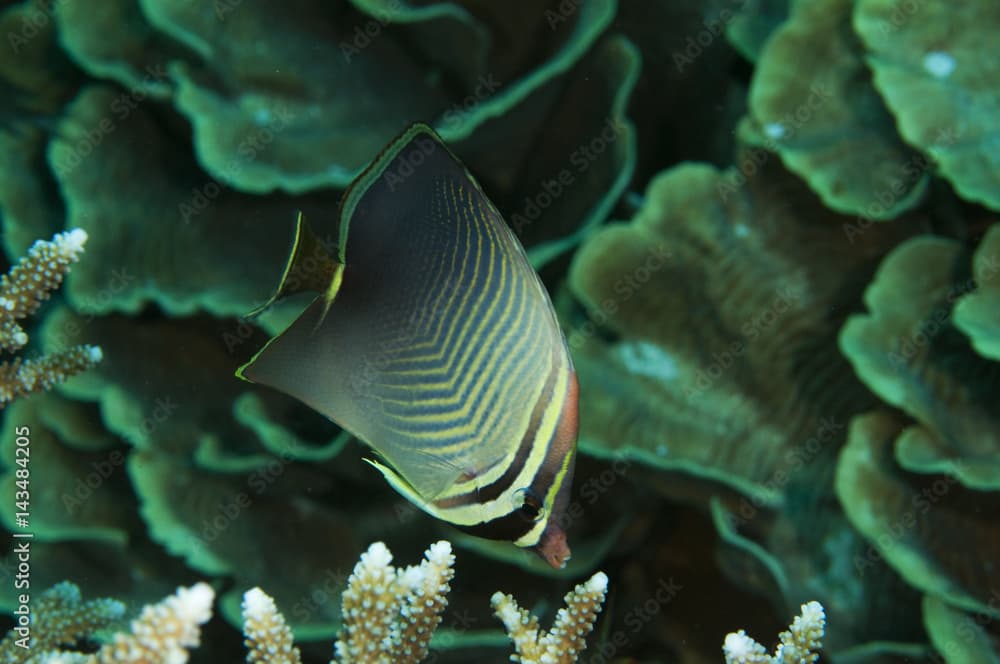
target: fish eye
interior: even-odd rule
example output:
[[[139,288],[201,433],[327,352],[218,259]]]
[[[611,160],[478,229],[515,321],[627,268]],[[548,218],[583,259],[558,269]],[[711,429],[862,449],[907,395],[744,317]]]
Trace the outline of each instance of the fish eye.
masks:
[[[514,494],[515,509],[528,520],[536,522],[540,520],[544,517],[544,504],[540,496],[530,488],[520,488]]]

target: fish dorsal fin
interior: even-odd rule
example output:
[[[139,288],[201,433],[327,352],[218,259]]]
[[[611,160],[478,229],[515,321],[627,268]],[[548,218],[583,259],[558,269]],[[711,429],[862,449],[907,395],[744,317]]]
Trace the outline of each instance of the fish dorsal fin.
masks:
[[[254,317],[270,307],[276,302],[286,297],[304,292],[314,292],[322,295],[328,310],[340,287],[343,269],[343,261],[337,246],[321,238],[314,230],[300,210],[297,216],[294,241],[276,291],[265,303],[248,314],[248,317]]]
[[[241,377],[282,390],[329,417],[374,449],[395,474],[385,477],[414,502],[431,500],[474,477],[483,483],[498,479],[524,440],[534,440],[532,413],[545,404],[552,376],[572,368],[549,298],[517,239],[471,175],[429,126],[415,124],[386,148],[348,189],[341,206],[339,248],[343,270],[333,299],[329,289],[241,369]]]

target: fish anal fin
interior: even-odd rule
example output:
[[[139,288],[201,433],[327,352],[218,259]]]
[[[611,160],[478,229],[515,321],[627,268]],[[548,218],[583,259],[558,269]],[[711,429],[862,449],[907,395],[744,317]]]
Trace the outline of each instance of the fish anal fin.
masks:
[[[322,238],[312,229],[302,212],[298,212],[294,242],[276,291],[264,304],[247,315],[251,317],[256,316],[282,298],[304,292],[313,292],[321,294],[325,303],[324,313],[332,303],[341,284],[343,265],[338,249]]]
[[[435,512],[429,501],[425,498],[408,482],[394,470],[376,460],[365,457],[364,461],[378,469],[390,486],[417,507],[433,516],[436,516]]]

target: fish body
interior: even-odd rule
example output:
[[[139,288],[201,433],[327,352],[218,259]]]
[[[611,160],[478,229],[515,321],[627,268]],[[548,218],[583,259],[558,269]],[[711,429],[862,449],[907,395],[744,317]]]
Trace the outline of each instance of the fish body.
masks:
[[[242,378],[274,387],[303,401],[361,439],[381,457],[370,461],[398,492],[426,512],[472,534],[533,548],[554,567],[562,567],[570,554],[561,524],[572,481],[577,439],[577,383],[568,349],[547,293],[515,236],[472,176],[430,127],[417,123],[392,142],[349,187],[340,206],[339,240],[334,252],[328,251],[300,216],[295,245],[275,298],[305,289],[320,294],[286,330],[269,341],[237,374]]]

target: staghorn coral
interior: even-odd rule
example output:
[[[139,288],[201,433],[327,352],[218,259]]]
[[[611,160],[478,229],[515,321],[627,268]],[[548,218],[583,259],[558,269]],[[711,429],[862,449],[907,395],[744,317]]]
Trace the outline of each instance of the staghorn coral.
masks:
[[[60,284],[73,263],[79,260],[88,234],[83,230],[79,228],[54,235],[51,241],[37,240],[22,259],[0,278],[0,348],[8,352],[16,352],[27,344],[28,336],[17,321],[34,314]],[[0,363],[0,409],[15,399],[36,392],[48,390],[72,376],[95,366],[102,358],[101,347],[92,345],[77,345],[38,359],[25,359],[20,357]]]
[[[726,664],[810,664],[817,661],[822,645],[826,621],[824,609],[820,603],[814,601],[801,605],[801,612],[793,621],[789,629],[779,634],[780,642],[773,655],[768,655],[764,647],[746,634],[743,630],[726,636],[723,648]]]
[[[283,617],[277,609],[272,598],[264,593],[260,588],[253,588],[244,594],[242,606],[245,640],[245,644],[248,649],[247,662],[251,664],[300,664],[301,660],[299,649],[294,646],[292,634]]]
[[[188,650],[198,646],[200,641],[200,625],[209,621],[214,591],[203,582],[188,588],[178,588],[176,594],[155,605],[147,606],[139,617],[132,621],[129,632],[116,634],[94,654],[61,650],[55,647],[70,645],[84,638],[91,638],[96,630],[107,628],[121,617],[125,607],[115,600],[105,599],[81,602],[79,588],[68,582],[64,582],[43,593],[32,607],[33,618],[31,626],[32,639],[28,647],[17,650],[7,642],[13,638],[13,631],[0,646],[0,653],[8,664],[62,664],[68,662],[87,664],[182,664],[188,660]]]
[[[392,555],[382,542],[371,544],[356,565],[343,595],[343,630],[335,645],[337,656],[330,664],[370,663],[415,664],[427,657],[430,640],[441,620],[441,614],[446,605],[454,560],[449,542],[442,541],[428,547],[421,565],[398,569],[391,565]],[[573,664],[585,647],[585,641],[601,608],[607,589],[607,576],[600,572],[565,596],[566,607],[559,611],[552,629],[540,635],[537,621],[509,595],[498,592],[490,599],[494,612],[503,621],[519,655],[518,661]],[[244,631],[251,653],[248,661],[263,664],[298,664],[300,656],[282,616],[269,596],[256,587],[244,595]]]
[[[171,664],[187,661],[188,650],[200,644],[200,625],[210,619],[214,592],[206,583],[199,583],[189,588],[179,588],[175,594],[156,605],[146,607],[138,618],[132,621],[129,632],[117,634],[97,652],[95,663],[104,664]]]
[[[390,538],[393,551],[416,553],[433,531],[466,551],[434,644],[439,663],[494,661],[507,644],[486,603],[495,575],[526,606],[541,606],[550,584],[601,568],[617,579],[608,632],[630,635],[610,660],[715,662],[725,626],[752,615],[754,633],[815,596],[831,616],[825,644],[831,658],[874,663],[894,646],[914,661],[936,649],[949,659],[979,659],[998,624],[893,570],[900,562],[869,547],[906,515],[911,486],[942,481],[959,495],[955,472],[986,476],[992,420],[959,396],[990,392],[991,340],[996,338],[988,243],[979,239],[994,220],[968,201],[995,202],[993,7],[979,0],[954,8],[939,1],[517,0],[333,0],[284,3],[107,0],[99,5],[10,0],[0,16],[0,238],[12,263],[37,239],[80,225],[91,231],[86,258],[67,276],[61,305],[31,334],[48,352],[86,341],[114,350],[94,369],[4,411],[4,430],[29,421],[44,491],[33,496],[33,585],[75,578],[87,596],[114,596],[138,608],[204,570],[176,541],[220,519],[227,527],[203,547],[225,570],[214,573],[225,653],[198,649],[191,659],[237,661],[241,590],[256,585],[271,591],[307,662],[326,661],[341,618],[336,599],[361,543]],[[569,519],[576,556],[561,576],[537,568],[515,550],[440,529],[372,481],[335,426],[229,380],[260,328],[281,327],[281,310],[254,321],[235,318],[266,298],[281,267],[295,210],[301,208],[328,233],[343,182],[412,119],[436,124],[522,238],[575,337],[585,431]],[[929,352],[880,385],[842,356],[836,337],[845,317],[865,310],[860,295],[881,257],[912,235],[931,231],[960,243],[955,312]],[[852,417],[877,407],[887,385],[910,391],[886,462],[841,506],[831,476]],[[930,532],[892,548],[927,562],[932,575],[966,591],[982,552],[949,551]],[[928,511],[927,529],[969,526],[946,540],[990,542],[992,529],[977,514],[987,502],[941,500]],[[625,620],[671,574],[686,589],[636,631]],[[74,489],[113,451],[130,458],[78,505]],[[664,221],[653,231],[624,233],[607,218],[627,218],[639,209]],[[937,260],[907,262],[902,279],[916,282],[941,268]],[[231,521],[223,513],[242,492],[253,502]],[[661,242],[670,253],[661,270],[644,260]],[[692,176],[689,159],[716,165],[713,175]],[[666,168],[674,182],[639,193]],[[810,83],[831,94],[809,107]],[[855,220],[829,213],[830,206],[861,213]],[[731,157],[740,137],[758,146]],[[0,601],[12,608],[10,584],[3,583]],[[876,345],[858,364],[878,364]],[[451,608],[472,606],[468,621]]]
[[[592,630],[607,593],[608,577],[602,572],[597,572],[587,582],[578,585],[564,597],[565,607],[559,610],[552,628],[547,632],[540,630],[538,619],[519,606],[512,596],[498,592],[491,597],[491,604],[497,617],[501,619],[514,645],[517,654],[511,656],[511,660],[529,663],[573,664],[586,647],[586,637]]]
[[[13,631],[0,644],[0,652],[10,664],[57,664],[70,661],[91,664],[182,664],[188,660],[188,651],[200,645],[200,626],[210,619],[214,592],[205,582],[177,590],[176,594],[155,605],[146,606],[127,633],[116,633],[94,654],[54,649],[95,635],[122,617],[124,606],[112,599],[81,602],[79,589],[67,581],[40,595],[33,607],[31,651],[16,646],[17,632]],[[420,565],[397,569],[391,565],[392,555],[382,541],[372,544],[357,563],[342,597],[343,629],[335,645],[337,656],[330,664],[415,664],[427,657],[430,641],[441,621],[452,579],[454,558],[447,540],[430,545]],[[600,572],[565,596],[566,607],[558,612],[552,631],[539,637],[536,618],[530,619],[534,631],[526,632],[521,620],[529,624],[528,615],[511,596],[497,592],[491,601],[496,613],[504,622],[523,662],[573,663],[582,650],[606,595],[607,576]],[[248,663],[257,664],[301,664],[301,653],[284,618],[269,595],[256,587],[243,594],[242,615]]]
[[[19,664],[31,661],[33,654],[39,651],[49,651],[61,646],[74,643],[98,630],[107,628],[123,616],[125,606],[116,600],[106,599],[83,601],[78,587],[71,582],[62,582],[39,594],[29,606],[31,611],[30,626],[26,624],[27,620],[18,620],[15,628],[0,643],[0,660],[8,664]]]
[[[182,556],[189,566],[203,574],[234,577],[238,585],[223,595],[220,601],[222,615],[233,624],[240,624],[240,587],[270,585],[279,604],[291,606],[310,593],[319,576],[326,580],[335,571],[351,565],[360,531],[347,516],[296,490],[303,484],[320,488],[316,472],[303,471],[279,459],[241,473],[214,473],[179,462],[170,455],[153,452],[132,452],[127,461],[127,471],[141,503],[140,511],[151,538],[172,554]],[[309,634],[311,638],[329,637],[337,628],[339,615],[336,604],[329,601],[305,615],[295,614],[291,627]],[[268,538],[283,541],[283,546],[251,546],[257,533],[268,533]],[[368,515],[358,512],[355,520]]]
[[[343,596],[343,630],[335,645],[339,664],[361,664],[365,663],[408,664],[419,662],[426,656],[430,639],[441,620],[441,614],[447,604],[447,595],[454,572],[452,568],[454,558],[447,540],[429,546],[420,565],[398,570],[391,565],[392,555],[384,544],[378,542],[371,545],[355,567]]]
[[[39,240],[29,249],[28,253],[0,279],[0,348],[9,352],[17,351],[27,343],[28,337],[16,321],[35,313],[42,304],[62,282],[71,265],[79,259],[88,234],[80,228],[69,232],[57,234],[51,241]]]

